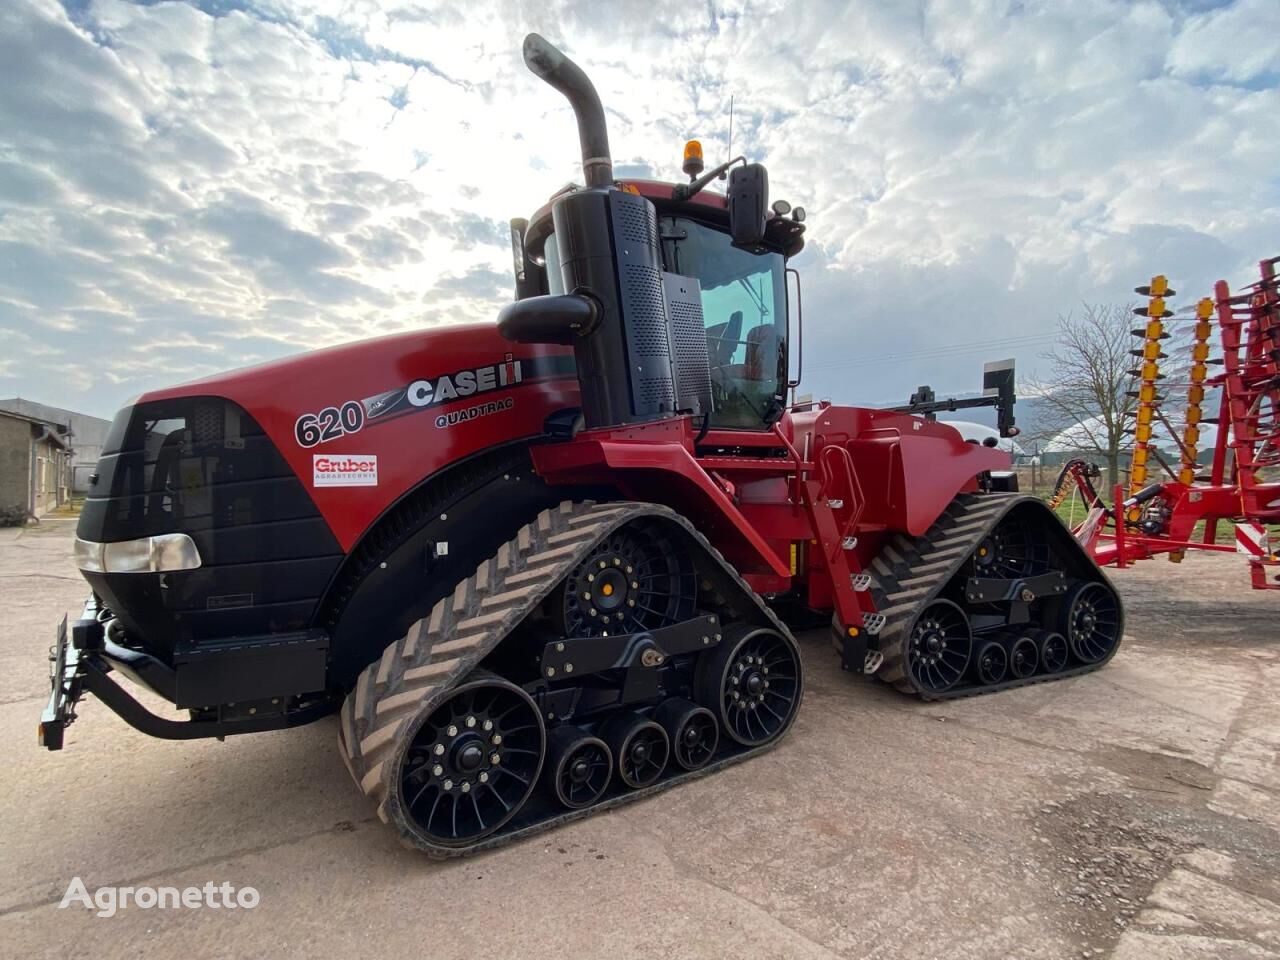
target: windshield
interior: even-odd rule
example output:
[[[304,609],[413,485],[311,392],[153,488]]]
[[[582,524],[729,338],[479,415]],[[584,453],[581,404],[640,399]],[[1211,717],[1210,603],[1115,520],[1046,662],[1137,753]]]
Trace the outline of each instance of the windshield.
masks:
[[[669,270],[699,279],[714,403],[711,421],[714,426],[759,429],[772,420],[771,413],[785,398],[785,362],[786,312],[783,256],[777,252],[758,255],[731,246],[729,235],[688,219],[676,218],[663,221],[664,252]]]

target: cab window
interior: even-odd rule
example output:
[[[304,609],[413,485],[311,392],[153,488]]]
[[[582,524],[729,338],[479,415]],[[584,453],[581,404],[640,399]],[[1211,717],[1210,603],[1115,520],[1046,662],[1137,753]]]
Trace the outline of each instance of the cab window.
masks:
[[[777,406],[785,400],[785,361],[786,313],[783,257],[780,253],[753,254],[733,247],[726,234],[685,218],[666,219],[663,225],[664,252],[669,270],[699,279],[714,403],[711,423],[717,427],[759,429],[772,420]]]

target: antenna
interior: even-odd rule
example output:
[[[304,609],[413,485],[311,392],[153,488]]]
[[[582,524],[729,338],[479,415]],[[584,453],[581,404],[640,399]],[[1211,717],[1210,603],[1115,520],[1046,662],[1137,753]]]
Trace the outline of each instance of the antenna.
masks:
[[[729,118],[728,151],[727,150],[726,162],[733,156],[732,150],[733,134],[733,123],[734,101],[732,94],[730,101]]]

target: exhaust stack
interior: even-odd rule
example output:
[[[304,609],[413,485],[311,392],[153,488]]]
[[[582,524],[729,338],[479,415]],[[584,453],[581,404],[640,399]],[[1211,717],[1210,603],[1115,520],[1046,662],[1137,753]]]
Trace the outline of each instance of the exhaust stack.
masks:
[[[536,32],[526,35],[523,45],[523,58],[530,71],[563,94],[568,100],[575,114],[579,131],[585,184],[589,188],[607,188],[613,185],[613,170],[604,111],[597,92],[584,71],[561,51]]]
[[[698,414],[711,410],[710,383],[698,281],[664,272],[659,242],[657,209],[647,198],[615,187],[604,112],[597,92],[583,70],[541,36],[530,33],[523,43],[524,60],[531,71],[568,98],[577,119],[586,187],[561,194],[551,206],[559,263],[547,265],[547,270],[559,269],[563,295],[524,296],[503,308],[497,321],[502,336],[517,342],[573,345],[585,424],[592,428],[655,420],[684,413]],[[523,224],[512,223],[518,287],[530,288],[528,255],[523,252]]]

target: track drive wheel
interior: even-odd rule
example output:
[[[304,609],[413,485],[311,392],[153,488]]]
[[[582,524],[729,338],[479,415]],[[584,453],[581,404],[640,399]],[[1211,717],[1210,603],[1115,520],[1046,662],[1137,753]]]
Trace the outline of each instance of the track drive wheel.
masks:
[[[1057,627],[1066,637],[1072,651],[1079,660],[1086,664],[1098,663],[1111,654],[1120,640],[1121,621],[1117,601],[1109,589],[1101,583],[1081,580],[1075,584],[1060,599],[1057,609]]]
[[[421,720],[404,728],[403,742],[393,755],[396,801],[391,807],[402,826],[429,844],[444,847],[468,845],[498,830],[520,810],[535,786],[545,753],[546,736],[541,714],[531,698],[517,686],[486,671],[476,671]]]
[[[964,611],[956,604],[947,600],[939,599],[930,603],[918,614],[907,640],[906,658],[909,671],[918,690],[931,695],[947,691],[962,679],[969,664],[972,647],[972,636],[968,619]]]
[[[789,637],[769,627],[736,624],[727,628],[720,645],[700,656],[695,684],[698,701],[717,715],[727,735],[738,744],[758,747],[779,737],[788,729],[796,714],[801,697],[802,685],[799,651]]]

